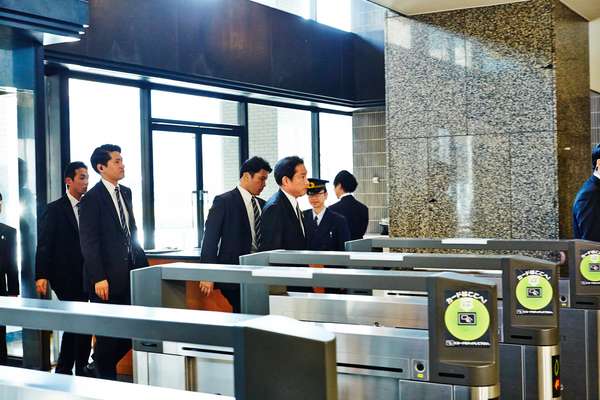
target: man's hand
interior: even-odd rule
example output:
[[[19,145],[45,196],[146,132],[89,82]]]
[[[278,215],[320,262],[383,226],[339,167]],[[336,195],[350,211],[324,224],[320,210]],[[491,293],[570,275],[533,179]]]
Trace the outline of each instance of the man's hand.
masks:
[[[47,292],[48,282],[48,280],[43,278],[41,279],[36,280],[36,292],[42,296],[45,296]]]
[[[199,283],[199,287],[201,291],[201,292],[204,296],[208,296],[212,293],[214,285],[214,282],[202,281]]]
[[[98,297],[104,301],[108,301],[109,295],[109,284],[107,280],[101,280],[103,281],[96,282],[95,285],[95,292]]]

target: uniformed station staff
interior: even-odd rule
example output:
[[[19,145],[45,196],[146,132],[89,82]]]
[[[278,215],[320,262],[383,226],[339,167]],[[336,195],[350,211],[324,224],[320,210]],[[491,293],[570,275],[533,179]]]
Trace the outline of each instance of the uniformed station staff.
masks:
[[[304,217],[304,222],[307,232],[307,249],[321,251],[344,251],[344,246],[345,242],[350,240],[350,232],[346,218],[342,215],[330,210],[324,205],[328,195],[325,184],[329,181],[316,178],[308,178],[309,183],[307,190],[308,199],[313,209],[303,211]]]

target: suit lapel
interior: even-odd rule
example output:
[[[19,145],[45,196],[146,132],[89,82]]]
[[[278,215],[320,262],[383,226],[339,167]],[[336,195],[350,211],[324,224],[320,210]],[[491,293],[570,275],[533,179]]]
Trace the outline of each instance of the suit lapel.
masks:
[[[306,233],[303,234],[303,231],[301,225],[300,227],[300,222],[296,213],[291,203],[284,192],[280,189],[279,192],[279,196],[282,203],[286,205],[283,206],[288,210],[288,215],[291,220],[296,222],[295,225],[300,235],[301,235],[306,238]]]
[[[319,225],[318,226],[317,231],[320,236],[325,234],[329,232],[332,222],[331,213],[326,209],[325,208],[324,214]]]
[[[242,222],[241,227],[244,232],[247,236],[251,238],[251,229],[246,208],[241,192],[236,188],[232,192],[234,200],[237,204],[237,208],[240,213]]]
[[[73,208],[71,203],[67,195],[65,194],[62,199],[63,211],[66,215],[67,218],[73,227],[78,233],[80,231],[79,230],[76,218],[74,213],[75,211]]]
[[[108,190],[101,180],[97,185],[101,185],[100,190],[100,196],[105,203],[105,206],[109,209],[114,221],[121,230],[122,229],[119,217],[111,196]]]

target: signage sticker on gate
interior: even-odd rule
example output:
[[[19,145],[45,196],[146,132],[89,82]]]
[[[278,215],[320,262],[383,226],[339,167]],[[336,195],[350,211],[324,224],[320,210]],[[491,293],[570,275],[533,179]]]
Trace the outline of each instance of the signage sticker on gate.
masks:
[[[552,299],[554,294],[552,283],[553,275],[553,271],[549,270],[541,270],[533,269],[525,270],[521,269],[516,271],[516,277],[517,281],[515,294],[517,299],[516,310],[516,315],[554,315]]]
[[[583,253],[581,256],[580,264],[579,268],[581,276],[581,284],[585,286],[589,286],[600,285],[600,251],[594,250]]]
[[[444,315],[445,333],[444,342],[446,347],[487,347],[491,346],[489,329],[490,325],[490,314],[488,309],[489,297],[489,293],[485,292],[465,291],[457,291],[446,290],[445,295],[446,307]]]

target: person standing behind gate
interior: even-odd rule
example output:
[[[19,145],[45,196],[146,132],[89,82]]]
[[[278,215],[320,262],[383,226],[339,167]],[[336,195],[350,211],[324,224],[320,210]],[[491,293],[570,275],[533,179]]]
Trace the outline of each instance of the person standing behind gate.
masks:
[[[268,201],[263,210],[262,217],[262,239],[260,250],[264,251],[277,249],[294,250],[306,250],[306,235],[302,213],[299,208],[297,198],[304,195],[307,189],[307,172],[302,159],[296,156],[290,156],[282,159],[277,162],[274,169],[274,177],[280,188]]]
[[[272,170],[268,162],[259,157],[252,157],[243,163],[240,170],[240,178],[238,186],[232,190],[215,197],[207,218],[202,243],[200,263],[239,264],[239,256],[258,251],[262,240],[261,211],[265,204],[264,200],[258,197],[264,188],[269,174]],[[240,289],[238,284],[217,283],[214,287],[220,289],[231,305],[235,313],[240,313]],[[202,294],[206,296],[210,295],[213,289],[213,282],[204,281],[199,283]]]
[[[344,216],[347,220],[350,231],[350,240],[362,239],[367,230],[369,218],[367,206],[355,199],[352,193],[356,190],[358,183],[355,177],[349,171],[343,170],[336,175],[333,184],[335,189],[335,193],[339,200],[336,204],[329,206],[329,210],[336,212]]]
[[[105,144],[95,149],[90,159],[92,167],[101,177],[101,181],[88,191],[81,201],[80,226],[80,236],[81,248],[84,259],[84,281],[92,302],[115,304],[130,304],[130,270],[148,266],[146,257],[136,238],[137,228],[132,206],[132,194],[130,189],[118,183],[126,175],[120,146]],[[85,367],[85,375],[116,380],[116,364],[131,348],[131,339],[96,336],[96,342],[93,357],[94,362]]]
[[[49,203],[45,212],[40,220],[36,258],[36,291],[43,296],[48,295],[48,282],[59,300],[88,302],[88,296],[84,289],[83,278],[83,258],[81,252],[79,233],[79,214],[80,200],[87,190],[88,184],[88,173],[87,166],[81,162],[72,162],[66,168],[64,181],[67,187],[67,193],[56,201]],[[83,369],[87,365],[91,347],[91,336],[87,335],[64,332],[62,338],[58,360],[55,372],[71,375],[75,363],[75,375],[84,375]]]
[[[584,183],[577,194],[572,209],[574,238],[600,242],[600,143],[593,148],[592,155],[592,174]]]
[[[19,296],[19,276],[17,264],[17,250],[16,229],[0,222],[0,296]],[[0,365],[5,365],[7,361],[6,330],[6,326],[0,326]],[[2,211],[2,195],[0,192],[0,214]]]

